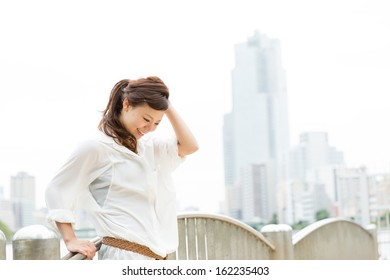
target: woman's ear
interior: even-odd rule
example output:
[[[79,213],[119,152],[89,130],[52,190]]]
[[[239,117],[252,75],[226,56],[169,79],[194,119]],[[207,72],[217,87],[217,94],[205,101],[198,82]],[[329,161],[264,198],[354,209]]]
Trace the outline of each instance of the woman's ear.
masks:
[[[123,107],[123,110],[127,112],[128,111],[130,106],[129,102],[127,98],[126,97],[123,101],[123,105],[122,103]]]

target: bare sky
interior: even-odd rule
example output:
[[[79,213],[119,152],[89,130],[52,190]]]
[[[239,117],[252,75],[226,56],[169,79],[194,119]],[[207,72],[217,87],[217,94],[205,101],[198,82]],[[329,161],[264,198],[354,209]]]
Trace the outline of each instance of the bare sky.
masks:
[[[200,145],[200,151],[191,157],[174,173],[181,207],[196,206],[205,211],[216,211],[224,196],[222,138],[222,126],[223,114],[229,112],[231,95],[231,71],[234,66],[234,44],[244,42],[256,30],[281,41],[283,65],[287,73],[291,145],[297,144],[299,134],[308,131],[328,131],[330,144],[344,152],[346,161],[352,167],[366,164],[371,171],[390,170],[390,134],[386,124],[390,118],[390,16],[390,1],[307,0],[229,1],[215,0],[179,1],[74,1],[13,0],[0,2],[0,184],[8,190],[10,177],[20,171],[25,171],[36,177],[38,205],[44,206],[43,192],[51,177],[77,143],[93,134],[112,87],[119,79],[155,75],[164,79],[170,88],[172,102],[196,134]],[[170,132],[166,119],[159,132]]]

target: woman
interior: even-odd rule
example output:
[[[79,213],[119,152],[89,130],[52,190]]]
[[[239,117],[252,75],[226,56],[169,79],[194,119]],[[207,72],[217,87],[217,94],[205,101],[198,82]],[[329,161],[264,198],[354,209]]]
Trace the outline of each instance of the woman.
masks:
[[[48,220],[58,228],[69,251],[83,253],[89,260],[95,256],[96,248],[91,241],[77,239],[73,227],[75,222],[74,211],[83,208],[87,210],[98,235],[103,238],[103,243],[99,251],[99,259],[164,259],[170,253],[175,251],[178,245],[175,191],[172,182],[171,173],[183,160],[185,156],[195,152],[198,148],[197,141],[188,127],[169,101],[169,91],[163,81],[157,77],[149,77],[136,80],[121,80],[112,89],[108,103],[98,127],[99,132],[96,138],[80,144],[50,183],[46,191],[46,202],[49,210]],[[146,134],[155,130],[165,115],[169,119],[175,134],[171,139],[160,139]]]

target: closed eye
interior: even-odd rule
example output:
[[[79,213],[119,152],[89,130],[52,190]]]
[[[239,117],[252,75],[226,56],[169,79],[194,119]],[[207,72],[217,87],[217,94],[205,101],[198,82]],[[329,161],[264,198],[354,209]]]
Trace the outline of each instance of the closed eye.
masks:
[[[144,120],[149,123],[150,121],[150,120],[144,117],[143,118]],[[160,122],[156,122],[155,124],[156,126],[160,124]]]

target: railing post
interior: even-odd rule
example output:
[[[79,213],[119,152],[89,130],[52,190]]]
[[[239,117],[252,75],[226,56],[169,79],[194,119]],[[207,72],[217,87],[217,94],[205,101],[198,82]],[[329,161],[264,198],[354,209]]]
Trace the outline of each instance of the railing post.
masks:
[[[56,233],[48,228],[42,225],[32,225],[23,228],[19,230],[14,234],[12,242],[13,250],[13,260],[60,260],[60,241]]]
[[[6,260],[6,238],[4,233],[0,230],[0,260]]]
[[[279,224],[277,225],[273,224],[264,226],[261,230],[261,232],[275,247],[275,251],[271,254],[272,259],[277,260],[294,260],[294,254],[292,240],[292,230],[291,226],[284,224]]]

